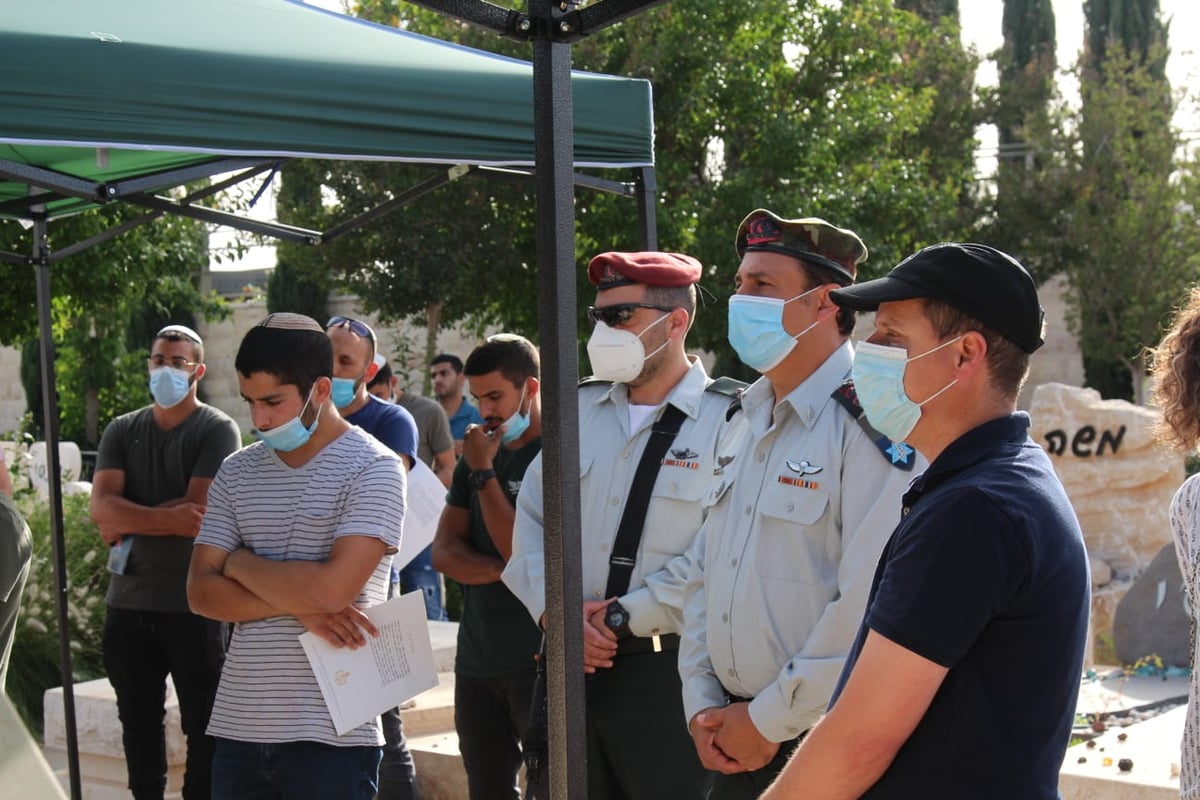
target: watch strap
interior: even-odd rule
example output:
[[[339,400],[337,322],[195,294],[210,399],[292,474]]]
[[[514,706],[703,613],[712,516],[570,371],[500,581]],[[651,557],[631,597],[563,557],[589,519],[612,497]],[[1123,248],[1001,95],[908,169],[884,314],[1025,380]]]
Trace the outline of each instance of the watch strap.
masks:
[[[488,468],[486,469],[474,470],[469,473],[469,482],[472,487],[477,490],[482,489],[490,479],[495,478],[497,473],[494,468]]]

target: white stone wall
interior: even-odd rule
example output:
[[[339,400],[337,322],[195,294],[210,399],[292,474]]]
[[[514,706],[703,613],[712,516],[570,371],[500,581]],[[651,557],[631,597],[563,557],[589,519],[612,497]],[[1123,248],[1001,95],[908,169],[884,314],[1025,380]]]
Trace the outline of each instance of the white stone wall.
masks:
[[[234,314],[221,323],[200,323],[198,331],[205,341],[208,370],[203,386],[207,401],[234,416],[245,433],[250,429],[249,420],[239,396],[233,363],[239,341],[248,328],[266,315],[265,303],[260,301],[234,301],[231,305]],[[1020,398],[1021,408],[1028,408],[1034,387],[1043,383],[1054,382],[1080,386],[1083,381],[1082,359],[1077,344],[1066,328],[1065,282],[1055,280],[1042,287],[1040,293],[1047,320],[1046,344],[1032,356],[1030,378]],[[392,367],[408,390],[423,395],[427,366],[424,362],[424,328],[412,325],[390,326],[376,325],[375,317],[361,313],[357,297],[336,295],[330,298],[329,312],[363,319],[374,327],[379,338],[381,351],[392,360]],[[20,353],[15,348],[0,348],[0,375],[7,377],[0,385],[0,434],[14,430],[25,412],[25,400],[19,377]],[[440,331],[437,352],[450,352],[464,359],[483,340],[457,329]],[[865,336],[871,329],[873,315],[863,314],[855,336]],[[701,354],[707,364],[711,365],[712,359]]]
[[[5,434],[16,429],[26,410],[26,404],[24,392],[20,379],[20,349],[4,346],[0,351],[0,376],[4,376],[0,384],[0,434]]]
[[[265,301],[233,302],[231,316],[218,323],[199,323],[198,330],[205,343],[206,376],[202,384],[206,401],[235,417],[244,435],[251,430],[250,419],[239,393],[234,362],[238,346],[246,331],[267,314]],[[391,326],[378,325],[374,315],[361,313],[357,297],[337,295],[330,298],[329,313],[362,319],[373,327],[379,340],[380,351],[394,361],[392,367],[408,390],[422,395],[426,368],[423,350],[425,330],[412,325]],[[440,333],[438,339],[439,352],[451,352],[464,359],[481,340],[457,330],[447,330]]]
[[[1073,386],[1082,386],[1084,381],[1082,355],[1076,340],[1067,329],[1067,316],[1066,295],[1069,288],[1064,277],[1050,280],[1039,289],[1039,296],[1046,313],[1045,344],[1031,356],[1029,377],[1019,397],[1020,408],[1028,409],[1032,401],[1033,391],[1039,384],[1058,383]]]

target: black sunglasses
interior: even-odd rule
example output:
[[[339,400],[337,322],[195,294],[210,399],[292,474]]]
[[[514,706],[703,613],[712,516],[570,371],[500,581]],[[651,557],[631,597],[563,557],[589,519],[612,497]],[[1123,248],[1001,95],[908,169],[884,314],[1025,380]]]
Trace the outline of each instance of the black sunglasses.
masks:
[[[356,319],[340,316],[335,316],[330,318],[326,326],[327,330],[331,328],[340,327],[348,327],[350,331],[360,336],[369,340],[373,345],[376,344],[376,338],[372,329],[364,323]]]
[[[665,312],[672,312],[674,308],[660,305],[643,303],[619,303],[600,307],[592,306],[588,308],[587,315],[590,322],[593,326],[598,322],[603,322],[610,327],[616,327],[629,321],[636,309],[643,308],[653,309]]]

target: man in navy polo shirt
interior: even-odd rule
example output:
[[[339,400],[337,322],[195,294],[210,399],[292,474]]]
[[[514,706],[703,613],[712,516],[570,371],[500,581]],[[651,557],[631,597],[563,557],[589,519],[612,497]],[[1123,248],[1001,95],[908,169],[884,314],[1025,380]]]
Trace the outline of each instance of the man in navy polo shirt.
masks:
[[[1076,707],[1090,604],[1088,563],[1078,522],[1046,453],[1028,437],[1029,416],[1016,410],[1016,397],[1027,373],[1029,355],[1043,344],[1043,314],[1032,278],[1016,260],[988,246],[938,243],[908,258],[883,278],[831,292],[835,303],[856,310],[877,310],[875,333],[856,350],[853,375],[858,397],[871,424],[894,440],[910,443],[931,463],[903,497],[902,517],[877,566],[866,615],[826,713],[765,797],[876,798],[957,797],[1035,800],[1058,797],[1057,782]]]

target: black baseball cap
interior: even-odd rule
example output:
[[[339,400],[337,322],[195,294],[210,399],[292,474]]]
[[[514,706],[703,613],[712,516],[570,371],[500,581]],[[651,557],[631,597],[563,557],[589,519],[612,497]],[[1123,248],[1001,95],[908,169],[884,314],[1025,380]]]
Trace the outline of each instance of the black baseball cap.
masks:
[[[1027,353],[1032,353],[1044,344],[1044,311],[1039,302],[1035,284],[1029,273],[1015,258],[987,245],[968,243],[939,243],[925,248],[905,259],[884,277],[831,291],[829,296],[840,306],[860,311],[875,311],[881,303],[922,298],[939,300],[969,315],[1015,344]]]

